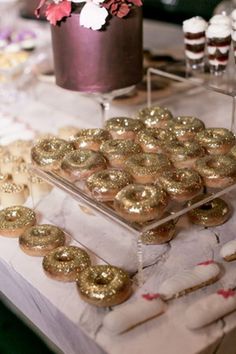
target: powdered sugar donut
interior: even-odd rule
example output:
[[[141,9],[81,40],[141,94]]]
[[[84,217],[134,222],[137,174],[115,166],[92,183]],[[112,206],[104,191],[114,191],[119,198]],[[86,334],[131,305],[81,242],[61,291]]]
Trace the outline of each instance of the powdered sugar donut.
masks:
[[[225,260],[227,261],[231,261],[236,260],[236,240],[233,240],[228,242],[221,248],[220,253],[221,257]]]
[[[181,273],[169,278],[162,283],[159,288],[158,292],[164,300],[168,300],[179,297],[197,289],[213,283],[218,279],[220,273],[220,269],[218,265],[214,261],[210,260],[202,263],[200,263],[190,270],[186,270]]]
[[[236,310],[236,292],[232,290],[228,289],[220,289],[215,293],[201,299],[196,302],[188,308],[186,312],[185,317],[186,326],[191,329],[195,329],[200,328],[209,324],[215,321],[229,313]]]
[[[131,303],[128,303],[117,308],[106,315],[103,320],[103,326],[108,330],[114,334],[119,334],[142,323],[163,313],[166,309],[166,305],[160,298],[158,294],[146,294],[141,298],[137,299]]]

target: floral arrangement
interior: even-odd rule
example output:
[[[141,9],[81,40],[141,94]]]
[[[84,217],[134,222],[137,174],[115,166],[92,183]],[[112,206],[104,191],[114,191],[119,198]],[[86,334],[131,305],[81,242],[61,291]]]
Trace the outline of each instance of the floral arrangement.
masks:
[[[109,15],[116,16],[120,18],[127,16],[133,6],[142,6],[142,0],[40,0],[39,4],[36,10],[36,16],[39,16],[41,8],[44,7],[45,9],[45,14],[47,19],[52,25],[56,25],[58,21],[69,16],[73,11],[79,3],[84,3],[80,13],[80,25],[95,30],[100,30],[105,23]]]

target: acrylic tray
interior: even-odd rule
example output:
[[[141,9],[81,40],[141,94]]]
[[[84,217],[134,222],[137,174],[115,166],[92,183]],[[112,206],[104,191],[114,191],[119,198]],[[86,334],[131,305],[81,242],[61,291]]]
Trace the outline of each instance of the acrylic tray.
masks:
[[[32,166],[32,171],[54,186],[65,192],[65,200],[71,197],[77,202],[79,202],[79,206],[84,206],[92,210],[97,217],[94,222],[99,224],[97,231],[98,242],[95,246],[92,239],[88,240],[86,235],[96,232],[94,229],[95,225],[90,225],[91,221],[91,217],[80,212],[73,213],[73,218],[79,219],[78,223],[83,222],[83,229],[88,229],[83,237],[75,235],[75,239],[94,251],[99,253],[99,257],[103,259],[108,263],[112,263],[116,256],[117,250],[120,245],[119,260],[116,264],[122,267],[125,263],[125,269],[131,269],[131,272],[138,271],[139,284],[142,284],[144,279],[143,270],[148,264],[152,263],[162,246],[146,246],[142,244],[141,239],[142,233],[173,219],[177,219],[189,211],[201,205],[225,194],[236,188],[236,183],[224,189],[206,190],[213,194],[188,208],[186,204],[176,203],[169,203],[168,211],[170,214],[157,220],[142,224],[131,223],[119,216],[112,207],[97,201],[92,198],[84,192],[83,186],[72,183],[53,172],[44,171],[37,167]],[[148,103],[157,104],[169,108],[175,116],[180,115],[189,115],[196,116],[203,120],[207,127],[221,127],[232,128],[232,96],[216,91],[212,90],[197,82],[174,75],[167,73],[158,70],[158,74],[151,72],[150,79],[155,75],[164,76],[174,85],[173,94],[160,100],[152,102],[151,82],[148,82],[149,87],[148,94]],[[104,238],[107,244],[107,248],[104,252]],[[101,239],[103,247],[98,246]],[[179,93],[176,93],[178,87],[180,88]],[[50,199],[45,202],[51,204]],[[137,106],[136,111],[141,108]]]
[[[147,105],[156,104],[166,107],[172,111],[175,116],[180,115],[189,115],[196,116],[203,120],[207,127],[225,127],[234,131],[234,108],[234,97],[233,93],[222,89],[220,90],[211,88],[205,79],[192,77],[185,70],[182,66],[183,75],[176,75],[171,69],[170,72],[150,68],[148,69],[147,88]],[[33,171],[38,175],[48,181],[48,182],[62,190],[81,203],[91,208],[96,212],[112,220],[138,235],[170,220],[175,219],[195,208],[201,205],[225,194],[236,188],[236,184],[223,189],[207,189],[207,192],[213,194],[209,197],[207,197],[189,207],[185,204],[177,203],[170,203],[167,212],[171,214],[160,219],[143,224],[132,223],[119,216],[113,208],[104,203],[98,202],[85,193],[80,184],[75,184],[70,182],[64,178],[53,172],[44,171],[37,167],[32,167]],[[175,87],[175,94],[156,102],[152,102],[152,79],[153,75],[168,79]],[[180,85],[181,89],[179,94],[176,93],[176,85]]]
[[[83,205],[92,209],[97,213],[101,214],[106,217],[119,224],[128,230],[138,234],[138,235],[164,223],[170,220],[177,219],[182,215],[195,208],[201,205],[225,194],[236,188],[236,184],[226,187],[228,188],[213,190],[209,189],[208,192],[213,194],[205,198],[199,202],[195,203],[189,207],[182,203],[171,203],[170,201],[167,211],[170,215],[161,218],[144,224],[132,223],[119,216],[114,209],[105,203],[99,202],[92,198],[87,194],[84,191],[80,185],[75,183],[72,183],[67,180],[54,172],[44,171],[36,167],[31,167],[32,172],[36,174],[45,180],[49,183],[65,192]]]

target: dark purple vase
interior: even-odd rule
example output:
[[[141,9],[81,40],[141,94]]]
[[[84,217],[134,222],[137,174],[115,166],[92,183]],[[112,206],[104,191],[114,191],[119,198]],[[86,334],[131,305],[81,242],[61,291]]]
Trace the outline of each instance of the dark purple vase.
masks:
[[[133,8],[126,18],[121,19],[115,16],[110,18],[105,26],[100,30],[94,30],[85,28],[80,25],[80,17],[79,13],[72,13],[71,16],[55,26],[51,26],[56,82],[60,87],[71,90],[85,92],[91,92],[104,93],[134,85],[142,80],[142,8]]]

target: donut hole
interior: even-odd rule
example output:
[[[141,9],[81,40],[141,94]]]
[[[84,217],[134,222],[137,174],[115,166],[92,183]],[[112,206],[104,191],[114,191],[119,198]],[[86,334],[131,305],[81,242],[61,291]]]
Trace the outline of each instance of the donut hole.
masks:
[[[146,190],[137,190],[135,191],[131,191],[129,197],[132,201],[137,202],[142,202],[142,201],[151,197],[150,193]]]
[[[210,160],[208,163],[208,165],[209,167],[214,169],[219,167],[223,165],[222,164],[220,161],[212,160]]]
[[[5,220],[8,222],[15,222],[17,220],[21,217],[21,213],[20,215],[19,211],[12,211],[8,213],[5,216]]]
[[[106,273],[102,272],[104,273],[99,274],[95,277],[94,282],[97,285],[109,285],[113,278],[113,275],[110,273]]]
[[[50,236],[51,233],[50,230],[46,229],[34,228],[36,229],[32,229],[31,234],[31,235],[35,237],[42,236]]]
[[[208,211],[212,209],[213,207],[212,203],[208,203],[201,205],[199,208],[204,211]]]
[[[73,260],[75,258],[67,252],[66,251],[62,251],[57,254],[56,255],[56,260],[60,262],[69,262]]]

